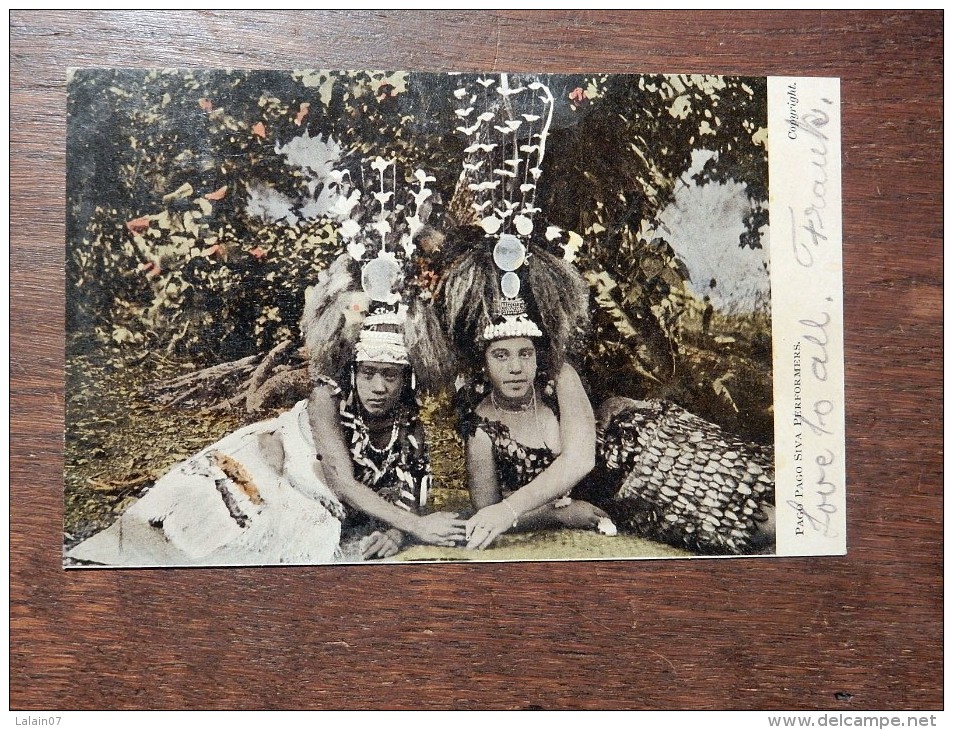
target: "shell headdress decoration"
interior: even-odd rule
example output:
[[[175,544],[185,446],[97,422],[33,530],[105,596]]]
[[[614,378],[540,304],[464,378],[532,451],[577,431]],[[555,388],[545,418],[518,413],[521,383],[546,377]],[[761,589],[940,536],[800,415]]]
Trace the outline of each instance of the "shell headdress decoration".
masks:
[[[537,78],[519,79],[503,73],[498,77],[480,76],[468,84],[461,84],[454,94],[459,103],[457,131],[467,137],[466,155],[457,189],[468,219],[474,223],[469,249],[450,267],[445,286],[447,323],[457,348],[472,352],[473,346],[508,337],[547,338],[551,365],[558,367],[570,343],[588,326],[588,288],[575,268],[567,261],[548,252],[571,235],[543,221],[537,202],[539,185],[555,101],[549,87]]]
[[[447,384],[454,362],[434,308],[430,289],[421,283],[422,254],[417,240],[431,229],[426,225],[433,206],[433,177],[417,168],[408,179],[399,173],[396,162],[378,157],[357,172],[342,169],[332,173],[330,184],[337,199],[331,208],[338,221],[338,235],[346,250],[319,277],[317,284],[307,292],[301,327],[310,356],[313,375],[335,375],[351,362],[372,361],[411,365],[414,382],[425,392],[436,392]]]

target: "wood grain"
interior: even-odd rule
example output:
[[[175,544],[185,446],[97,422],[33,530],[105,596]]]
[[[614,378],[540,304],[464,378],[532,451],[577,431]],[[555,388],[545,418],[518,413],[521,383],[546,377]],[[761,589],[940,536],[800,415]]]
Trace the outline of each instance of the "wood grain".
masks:
[[[12,11],[10,28],[11,90],[11,707],[15,709],[461,708],[774,709],[934,709],[942,707],[942,12],[679,12],[507,11],[434,12]],[[842,77],[845,298],[848,437],[849,555],[844,558],[598,563],[557,563],[277,569],[64,572],[60,567],[62,500],[65,80],[68,66],[457,69],[830,75]]]

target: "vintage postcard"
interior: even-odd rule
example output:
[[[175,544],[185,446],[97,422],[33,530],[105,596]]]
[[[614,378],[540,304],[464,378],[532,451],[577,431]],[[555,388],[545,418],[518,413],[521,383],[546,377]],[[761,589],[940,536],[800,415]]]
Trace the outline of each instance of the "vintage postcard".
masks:
[[[626,559],[844,554],[846,549],[839,84],[837,79],[675,75],[76,69],[68,82],[66,286],[67,290],[64,566],[71,568],[284,565],[372,562]]]

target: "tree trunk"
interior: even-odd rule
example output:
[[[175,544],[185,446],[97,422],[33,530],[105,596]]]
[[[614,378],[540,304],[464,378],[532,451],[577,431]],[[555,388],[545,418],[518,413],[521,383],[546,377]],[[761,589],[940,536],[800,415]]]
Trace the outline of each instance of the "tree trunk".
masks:
[[[219,364],[171,379],[150,384],[144,389],[147,396],[164,405],[206,409],[214,411],[226,410],[243,412],[250,416],[257,416],[267,410],[285,408],[309,394],[311,388],[307,358],[301,350],[290,352],[291,340],[283,340],[267,353]]]

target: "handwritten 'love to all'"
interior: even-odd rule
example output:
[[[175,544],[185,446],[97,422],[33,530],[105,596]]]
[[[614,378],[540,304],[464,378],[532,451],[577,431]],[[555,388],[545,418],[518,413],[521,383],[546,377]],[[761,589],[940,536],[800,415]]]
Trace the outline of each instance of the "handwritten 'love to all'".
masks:
[[[828,307],[834,300],[827,296],[815,316],[798,320],[802,329],[794,347],[794,428],[795,492],[787,504],[796,511],[795,535],[804,535],[807,527],[829,538],[839,537],[832,518],[837,512],[835,496],[841,488],[831,477],[837,467],[837,454],[832,448],[834,439],[833,422],[837,411],[835,401],[828,397],[810,398],[808,407],[804,407],[804,394],[828,391],[832,316]],[[829,182],[829,139],[825,130],[831,119],[827,108],[813,108],[802,116],[797,113],[797,86],[792,83],[788,88],[789,125],[788,137],[795,140],[801,133],[810,140],[810,205],[798,212],[789,207],[791,222],[791,239],[796,263],[806,269],[812,269],[830,240],[824,219],[828,208]],[[805,428],[819,444],[813,467],[806,478],[804,466],[804,442]],[[830,108],[833,102],[823,97],[821,104]],[[802,370],[802,359],[809,364]]]

